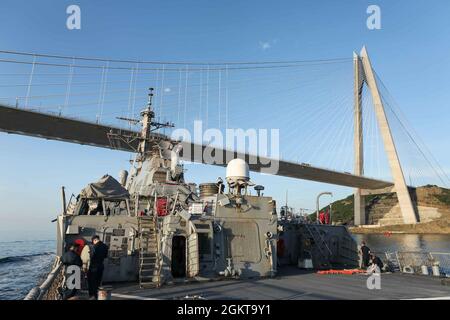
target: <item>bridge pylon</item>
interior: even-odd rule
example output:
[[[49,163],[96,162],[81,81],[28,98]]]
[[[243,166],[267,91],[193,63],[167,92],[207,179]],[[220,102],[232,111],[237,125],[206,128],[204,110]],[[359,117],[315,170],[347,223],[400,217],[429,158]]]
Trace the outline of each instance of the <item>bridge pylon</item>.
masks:
[[[404,223],[407,224],[414,224],[418,222],[417,215],[405,179],[387,117],[386,116],[384,104],[380,94],[378,86],[369,56],[365,46],[359,55],[354,52],[354,135],[354,149],[355,155],[354,174],[361,176],[364,174],[363,130],[362,113],[362,105],[361,101],[364,84],[366,84],[372,96],[376,117],[394,182],[394,191],[396,192]],[[365,197],[366,191],[362,189],[356,188],[354,194],[354,217],[355,225],[362,225],[367,224]]]

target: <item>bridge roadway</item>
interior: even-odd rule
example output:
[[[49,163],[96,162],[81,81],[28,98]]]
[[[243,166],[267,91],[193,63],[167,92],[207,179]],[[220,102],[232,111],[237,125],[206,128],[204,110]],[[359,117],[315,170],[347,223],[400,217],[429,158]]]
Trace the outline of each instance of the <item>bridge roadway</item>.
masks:
[[[139,141],[139,133],[134,131],[63,117],[57,115],[37,112],[4,105],[0,105],[0,131],[12,134],[16,134],[81,144],[130,152],[135,152]],[[314,181],[369,190],[374,190],[392,187],[394,183],[356,175],[280,160],[278,160],[279,169],[276,175],[299,179]],[[214,152],[222,152],[222,159],[232,159],[238,157],[249,160],[249,155],[225,150],[217,150]],[[267,168],[268,158],[257,158],[256,164],[249,163],[250,170],[260,173],[262,168]],[[209,163],[203,159],[196,158],[195,152],[190,152],[190,156],[182,155],[182,160],[222,166],[227,163]],[[197,148],[205,149],[206,147],[183,141],[183,150],[193,150]],[[165,136],[154,134],[155,138],[166,138]]]

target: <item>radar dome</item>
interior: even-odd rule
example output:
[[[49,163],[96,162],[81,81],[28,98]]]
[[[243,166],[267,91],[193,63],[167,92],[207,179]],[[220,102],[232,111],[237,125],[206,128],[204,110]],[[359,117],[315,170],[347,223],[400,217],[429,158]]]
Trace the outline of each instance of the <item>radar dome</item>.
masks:
[[[226,178],[228,181],[231,180],[242,180],[247,181],[250,179],[249,172],[249,167],[247,163],[244,160],[240,159],[233,159],[228,163],[226,171]]]

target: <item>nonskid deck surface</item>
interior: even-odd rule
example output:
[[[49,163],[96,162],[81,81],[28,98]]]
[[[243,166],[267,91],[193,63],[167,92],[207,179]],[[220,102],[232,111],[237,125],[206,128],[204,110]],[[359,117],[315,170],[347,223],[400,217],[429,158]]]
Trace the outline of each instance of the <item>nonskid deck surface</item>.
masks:
[[[113,299],[136,299],[141,300],[164,299],[181,299],[185,297],[199,297],[209,300],[227,299],[246,300],[250,299],[265,300],[299,300],[318,299],[325,300],[348,299],[365,300],[388,299],[421,299],[428,298],[439,299],[450,298],[450,286],[442,284],[442,279],[427,276],[400,274],[381,274],[381,290],[369,290],[366,285],[367,275],[321,275],[301,271],[295,268],[284,268],[282,273],[275,278],[248,280],[228,280],[209,282],[197,282],[186,284],[167,285],[160,288],[141,289],[135,284],[118,284],[113,286]]]

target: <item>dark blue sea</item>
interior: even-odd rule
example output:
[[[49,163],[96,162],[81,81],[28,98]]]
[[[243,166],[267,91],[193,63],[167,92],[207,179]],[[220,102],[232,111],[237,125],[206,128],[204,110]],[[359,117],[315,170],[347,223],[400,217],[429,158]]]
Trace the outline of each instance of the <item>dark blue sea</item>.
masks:
[[[35,241],[18,241],[0,242],[0,300],[12,300],[23,299],[32,287],[36,286],[47,274],[50,270],[55,257],[55,249],[56,245],[55,240],[39,240]]]

